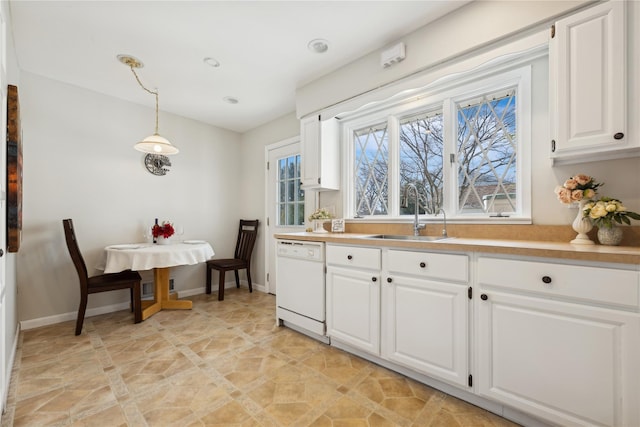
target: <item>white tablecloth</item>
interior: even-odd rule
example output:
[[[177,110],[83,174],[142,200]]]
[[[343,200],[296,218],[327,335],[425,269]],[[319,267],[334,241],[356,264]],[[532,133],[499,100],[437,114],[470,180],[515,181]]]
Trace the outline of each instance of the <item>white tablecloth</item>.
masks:
[[[104,273],[114,273],[129,269],[136,271],[146,270],[183,265],[193,265],[207,261],[214,255],[213,249],[209,243],[204,242],[195,244],[180,243],[164,245],[152,244],[113,245],[105,248],[105,252],[106,256]]]

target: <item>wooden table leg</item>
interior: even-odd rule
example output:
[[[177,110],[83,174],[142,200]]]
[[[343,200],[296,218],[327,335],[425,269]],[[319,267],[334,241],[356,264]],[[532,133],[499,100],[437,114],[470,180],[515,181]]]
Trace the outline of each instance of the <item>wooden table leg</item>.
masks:
[[[177,300],[177,293],[170,294],[169,290],[170,268],[166,267],[167,268],[154,268],[154,287],[155,289],[153,301],[143,301],[142,319],[144,320],[163,309],[192,309],[192,301],[181,300]]]

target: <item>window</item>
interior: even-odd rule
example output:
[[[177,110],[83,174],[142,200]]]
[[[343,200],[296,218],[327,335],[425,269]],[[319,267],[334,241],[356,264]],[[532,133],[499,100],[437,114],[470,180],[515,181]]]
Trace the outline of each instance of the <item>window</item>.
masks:
[[[443,208],[452,219],[471,220],[508,217],[514,221],[530,219],[530,159],[529,152],[530,92],[530,66],[499,73],[484,79],[467,80],[459,85],[449,84],[449,89],[439,91],[432,89],[409,99],[343,119],[344,132],[350,151],[346,176],[354,178],[347,186],[346,205],[351,207],[349,214],[357,217],[390,218],[412,215],[416,207],[414,197],[404,201],[405,188],[412,183],[418,187],[418,209],[420,214],[434,214]]]
[[[457,121],[457,129],[456,160],[458,180],[458,211],[465,213],[516,213],[516,158],[517,152],[516,129],[516,89],[511,89],[505,94],[500,93],[483,96],[477,99],[456,103]]]
[[[361,129],[354,132],[354,142],[356,154],[356,167],[355,184],[357,197],[356,202],[356,212],[360,215],[384,215],[388,213],[388,161],[389,163],[387,130],[386,123]]]
[[[278,192],[278,225],[285,226],[290,226],[303,225],[304,221],[304,192],[301,188],[300,171],[300,155],[278,159],[278,180],[277,184]]]

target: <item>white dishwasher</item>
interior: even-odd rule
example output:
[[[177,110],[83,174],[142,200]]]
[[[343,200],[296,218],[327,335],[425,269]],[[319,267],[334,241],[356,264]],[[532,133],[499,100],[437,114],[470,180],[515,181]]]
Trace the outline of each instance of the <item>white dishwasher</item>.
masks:
[[[325,287],[324,242],[305,242],[289,240],[277,240],[276,278],[277,282],[276,303],[276,314],[278,322],[327,343],[325,319]]]

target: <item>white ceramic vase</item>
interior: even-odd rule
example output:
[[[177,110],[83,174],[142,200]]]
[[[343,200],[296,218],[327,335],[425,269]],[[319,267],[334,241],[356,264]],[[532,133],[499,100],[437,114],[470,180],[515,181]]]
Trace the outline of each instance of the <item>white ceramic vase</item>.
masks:
[[[170,244],[171,242],[171,237],[166,238],[162,236],[158,236],[156,240],[157,240],[157,244],[164,245]]]
[[[591,221],[588,217],[583,217],[583,208],[586,203],[585,199],[578,202],[579,206],[577,215],[572,224],[572,228],[577,234],[576,238],[570,241],[571,244],[592,245],[595,243],[588,237],[587,233],[593,228]]]
[[[328,232],[324,227],[324,223],[328,221],[329,220],[325,220],[321,219],[319,220],[313,220],[313,232],[316,233],[328,233]]]

